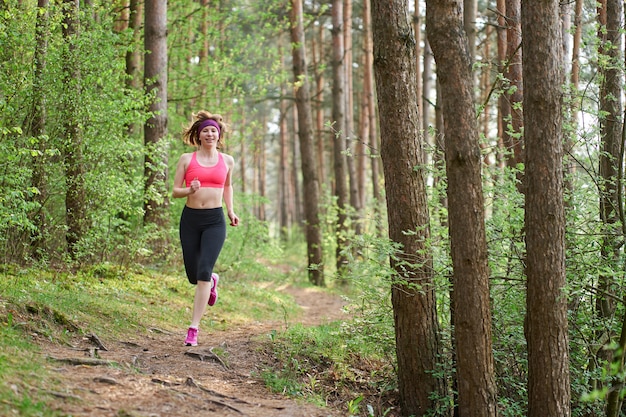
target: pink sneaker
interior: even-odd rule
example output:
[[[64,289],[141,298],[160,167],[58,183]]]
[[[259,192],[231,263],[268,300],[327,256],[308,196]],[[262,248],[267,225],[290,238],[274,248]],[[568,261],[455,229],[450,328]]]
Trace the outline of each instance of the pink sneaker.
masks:
[[[217,302],[218,294],[217,287],[219,279],[219,275],[213,272],[212,276],[213,280],[213,284],[208,302],[208,306],[212,306]]]
[[[198,334],[198,330],[199,329],[190,327],[188,330],[186,339],[185,340],[185,345],[188,346],[198,346],[197,339]]]

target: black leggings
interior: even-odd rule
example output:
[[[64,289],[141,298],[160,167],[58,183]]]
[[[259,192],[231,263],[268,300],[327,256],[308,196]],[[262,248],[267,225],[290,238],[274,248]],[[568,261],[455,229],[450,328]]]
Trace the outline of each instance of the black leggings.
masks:
[[[209,209],[195,209],[185,206],[182,212],[180,222],[180,237],[186,274],[190,283],[195,285],[199,281],[210,281],[213,269],[224,243],[226,236],[226,224],[222,207]]]

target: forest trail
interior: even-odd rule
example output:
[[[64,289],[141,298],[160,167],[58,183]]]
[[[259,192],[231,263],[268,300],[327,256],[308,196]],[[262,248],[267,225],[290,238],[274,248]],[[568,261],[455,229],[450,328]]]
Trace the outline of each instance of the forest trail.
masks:
[[[263,361],[267,359],[259,350],[257,336],[284,329],[287,324],[317,325],[344,318],[342,298],[314,288],[300,288],[285,286],[280,290],[292,295],[305,312],[294,322],[286,323],[278,316],[275,321],[255,323],[226,331],[201,330],[198,347],[183,346],[186,329],[173,333],[151,329],[137,336],[136,340],[99,341],[107,350],[97,350],[98,360],[88,356],[98,343],[98,339],[83,338],[74,346],[47,345],[42,347],[42,353],[51,358],[49,362],[58,379],[54,389],[49,391],[57,398],[55,408],[70,416],[125,417],[188,417],[192,416],[221,417],[340,417],[338,410],[324,409],[271,392],[258,377]],[[108,366],[106,361],[115,362],[114,366]],[[87,363],[99,360],[105,364]],[[220,352],[219,359],[212,352]]]

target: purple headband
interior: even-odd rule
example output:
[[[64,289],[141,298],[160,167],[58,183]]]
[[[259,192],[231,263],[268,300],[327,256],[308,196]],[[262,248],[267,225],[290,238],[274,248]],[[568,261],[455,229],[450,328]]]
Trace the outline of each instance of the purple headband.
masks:
[[[218,135],[221,135],[221,130],[220,126],[217,121],[216,121],[212,119],[205,119],[199,124],[198,129],[198,135],[205,127],[210,126],[214,126],[218,131]]]

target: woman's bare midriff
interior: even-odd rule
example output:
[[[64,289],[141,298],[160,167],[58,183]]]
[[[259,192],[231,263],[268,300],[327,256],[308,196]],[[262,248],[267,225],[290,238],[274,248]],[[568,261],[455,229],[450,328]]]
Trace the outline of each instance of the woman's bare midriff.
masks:
[[[211,188],[207,187],[198,189],[195,193],[188,195],[186,203],[186,206],[197,209],[205,209],[222,207],[223,188]]]

